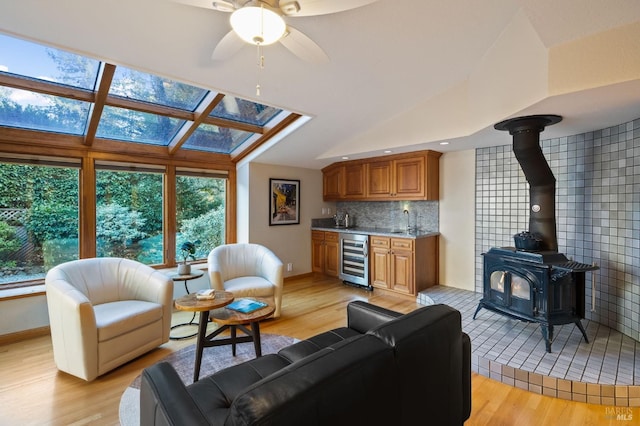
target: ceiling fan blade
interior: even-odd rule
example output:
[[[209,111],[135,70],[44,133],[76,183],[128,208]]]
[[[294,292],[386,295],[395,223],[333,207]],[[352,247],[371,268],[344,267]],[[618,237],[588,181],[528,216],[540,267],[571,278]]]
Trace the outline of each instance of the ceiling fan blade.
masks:
[[[225,60],[231,57],[237,53],[245,44],[235,33],[233,30],[225,35],[220,41],[215,48],[212,54],[211,59],[215,61],[220,61]]]
[[[310,16],[328,14],[340,12],[360,7],[378,1],[376,0],[297,0],[301,10],[289,16]],[[286,1],[281,0],[281,4],[286,4]]]
[[[329,62],[329,58],[319,45],[317,44],[307,36],[298,30],[290,26],[287,27],[288,34],[280,40],[280,43],[284,45],[287,49],[304,61],[315,64],[321,64]]]
[[[212,2],[207,0],[170,0],[176,3],[192,6],[204,8],[208,9],[213,10]]]

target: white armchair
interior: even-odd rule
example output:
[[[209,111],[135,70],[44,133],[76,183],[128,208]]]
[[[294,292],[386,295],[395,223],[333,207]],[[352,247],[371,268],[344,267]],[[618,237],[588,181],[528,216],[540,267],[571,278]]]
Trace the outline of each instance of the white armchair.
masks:
[[[46,276],[45,284],[55,364],[59,370],[89,381],[168,341],[171,323],[173,296],[173,282],[168,276],[136,261],[118,258],[90,258],[63,263],[49,270]]]
[[[237,243],[218,246],[211,251],[208,257],[208,269],[211,288],[218,290],[223,290],[233,293],[236,298],[243,297],[273,297],[275,302],[275,311],[272,317],[276,318],[280,316],[283,285],[283,264],[277,256],[269,249],[261,245],[249,243]]]

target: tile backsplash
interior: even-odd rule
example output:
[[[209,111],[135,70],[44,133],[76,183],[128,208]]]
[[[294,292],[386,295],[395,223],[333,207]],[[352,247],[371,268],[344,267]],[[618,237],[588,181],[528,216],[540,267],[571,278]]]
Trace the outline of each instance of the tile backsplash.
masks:
[[[437,232],[439,229],[439,206],[438,201],[376,201],[374,202],[345,201],[336,203],[336,210],[349,213],[350,218],[355,224],[355,226],[370,227],[376,227],[390,229],[406,229],[407,219],[404,213],[405,208],[409,213],[409,222],[411,227],[417,227],[420,231],[429,232]]]
[[[575,261],[598,265],[600,270],[586,275],[586,318],[610,327],[640,341],[640,119],[616,126],[573,136],[544,140],[544,131],[541,135],[541,145],[546,158],[556,178],[556,216],[559,251]],[[529,187],[510,145],[476,149],[476,292],[482,292],[482,253],[494,246],[513,246],[512,235],[528,229]]]

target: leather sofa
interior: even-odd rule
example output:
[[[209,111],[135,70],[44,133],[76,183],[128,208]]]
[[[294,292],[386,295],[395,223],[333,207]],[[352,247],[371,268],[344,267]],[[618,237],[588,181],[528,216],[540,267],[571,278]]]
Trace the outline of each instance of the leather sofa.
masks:
[[[280,426],[319,425],[461,425],[471,414],[471,382],[470,339],[462,330],[460,312],[446,305],[435,305],[423,307],[404,315],[361,301],[349,303],[347,310],[347,326],[326,332],[284,348],[279,353],[267,355],[220,371],[186,387],[170,364],[162,362],[143,370],[140,401],[142,426],[153,425],[276,425]]]

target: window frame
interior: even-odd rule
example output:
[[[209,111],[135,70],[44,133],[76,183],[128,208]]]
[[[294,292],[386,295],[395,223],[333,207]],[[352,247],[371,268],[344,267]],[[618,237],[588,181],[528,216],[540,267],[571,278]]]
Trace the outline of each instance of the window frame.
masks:
[[[178,261],[175,254],[176,206],[176,170],[187,171],[194,176],[201,175],[205,177],[226,177],[225,206],[225,243],[232,243],[236,241],[236,184],[236,176],[235,163],[226,155],[200,153],[186,155],[179,158],[172,158],[162,153],[153,153],[131,150],[125,153],[112,151],[122,150],[122,146],[114,142],[107,152],[93,149],[79,150],[75,147],[62,143],[55,137],[47,141],[46,136],[51,136],[40,132],[33,132],[33,140],[38,142],[37,146],[30,145],[25,149],[24,140],[17,140],[12,132],[0,132],[0,161],[5,161],[10,158],[28,160],[36,164],[45,165],[51,162],[55,165],[74,164],[80,170],[79,197],[79,258],[96,257],[95,223],[96,219],[96,170],[107,164],[111,167],[141,171],[153,171],[164,170],[164,188],[163,207],[164,225],[163,229],[164,253],[164,263],[151,266],[156,269],[164,269],[176,267]],[[44,278],[30,281],[12,282],[0,284],[0,290],[31,287],[43,284]]]

